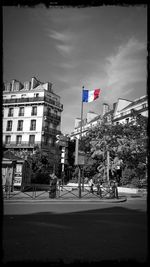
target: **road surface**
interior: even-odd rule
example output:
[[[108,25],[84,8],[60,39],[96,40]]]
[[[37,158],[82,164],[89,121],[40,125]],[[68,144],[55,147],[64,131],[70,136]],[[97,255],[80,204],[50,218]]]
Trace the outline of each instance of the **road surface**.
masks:
[[[61,260],[65,263],[70,263],[76,260],[90,262],[99,262],[103,260],[132,261],[145,262],[147,259],[147,224],[146,199],[139,198],[129,199],[125,202],[119,203],[99,203],[78,201],[58,202],[42,202],[38,201],[22,202],[4,202],[4,208],[3,231],[3,250],[4,254],[3,261],[6,263],[12,261],[16,262],[21,261],[60,262]]]

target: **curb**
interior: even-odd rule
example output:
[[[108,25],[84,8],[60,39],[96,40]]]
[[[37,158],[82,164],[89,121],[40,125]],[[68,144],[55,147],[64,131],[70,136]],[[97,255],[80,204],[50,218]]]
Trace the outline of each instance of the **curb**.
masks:
[[[4,199],[4,203],[13,203],[15,202],[20,203],[24,202],[29,203],[46,202],[50,204],[53,203],[69,203],[67,202],[72,203],[76,202],[80,203],[91,202],[96,203],[94,202],[103,203],[118,203],[127,201],[127,197],[123,196],[121,197],[118,198],[120,199]]]

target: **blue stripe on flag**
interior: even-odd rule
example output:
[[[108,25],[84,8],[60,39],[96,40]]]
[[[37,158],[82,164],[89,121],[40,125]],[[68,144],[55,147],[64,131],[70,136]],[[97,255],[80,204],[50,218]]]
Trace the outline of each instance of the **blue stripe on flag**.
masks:
[[[83,90],[82,99],[83,102],[88,102],[88,90]]]

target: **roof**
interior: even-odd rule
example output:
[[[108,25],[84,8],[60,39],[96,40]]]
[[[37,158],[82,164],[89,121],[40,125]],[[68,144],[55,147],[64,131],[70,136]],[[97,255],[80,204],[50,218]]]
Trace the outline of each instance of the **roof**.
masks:
[[[89,123],[99,120],[97,119],[101,119],[101,115],[98,115],[92,119],[87,123],[91,124]]]
[[[108,115],[112,115],[114,112],[113,108],[112,110],[110,110],[103,115],[103,118],[107,117]]]
[[[124,108],[121,110],[124,110],[132,107],[133,106],[138,104],[146,100],[147,98],[147,96],[143,96],[145,97],[142,97],[134,101]]]

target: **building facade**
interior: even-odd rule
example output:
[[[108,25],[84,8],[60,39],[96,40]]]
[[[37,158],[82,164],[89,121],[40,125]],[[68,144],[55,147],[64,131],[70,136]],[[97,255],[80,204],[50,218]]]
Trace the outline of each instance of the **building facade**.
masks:
[[[134,119],[134,115],[138,115],[140,114],[145,117],[148,117],[148,96],[146,95],[144,96],[143,96],[134,100],[135,101],[127,101],[126,99],[126,103],[123,99],[118,99],[118,101],[115,108],[113,116],[113,124],[125,123],[129,123],[130,121]]]
[[[82,136],[86,136],[87,132],[88,134],[89,129],[90,129],[96,126],[101,123],[101,116],[97,114],[94,112],[89,111],[87,114],[86,118],[82,121]],[[80,139],[81,127],[81,119],[77,118],[75,120],[75,125],[74,130],[70,135],[70,139],[72,140],[76,138]]]
[[[132,121],[130,120],[134,120],[134,116],[136,113],[136,115],[140,114],[145,117],[148,117],[148,97],[149,96],[145,95],[133,101],[121,98],[118,98],[117,102],[113,103],[112,109],[108,104],[104,103],[103,106],[102,116],[94,113],[92,114],[95,114],[93,118],[88,114],[92,115],[91,114],[91,112],[87,113],[87,118],[83,120],[82,125],[82,136],[86,135],[87,134],[89,129],[94,128],[94,127],[99,125],[99,128],[102,122],[106,124],[113,124],[115,125],[121,123],[128,123]],[[74,130],[70,135],[70,139],[80,138],[80,133],[81,127],[80,129],[81,124],[81,120],[80,119],[76,119],[75,121],[75,125]]]
[[[3,145],[5,149],[12,149],[16,150],[21,149],[33,150],[37,146],[44,150],[54,152],[54,148],[56,139],[56,135],[61,133],[61,113],[63,110],[63,106],[60,102],[60,97],[53,92],[52,87],[52,83],[48,82],[42,82],[38,81],[34,76],[30,81],[28,81],[23,84],[21,82],[14,80],[11,82],[4,84],[3,93]]]

